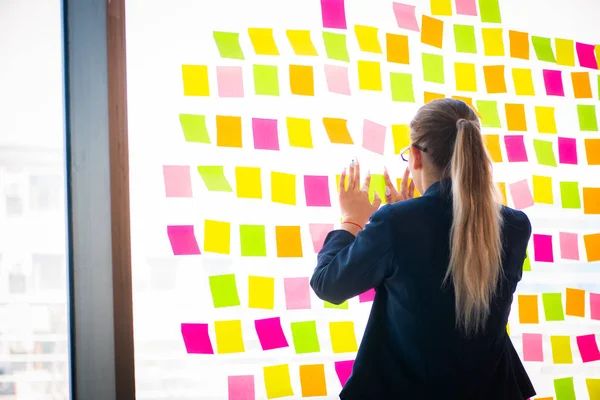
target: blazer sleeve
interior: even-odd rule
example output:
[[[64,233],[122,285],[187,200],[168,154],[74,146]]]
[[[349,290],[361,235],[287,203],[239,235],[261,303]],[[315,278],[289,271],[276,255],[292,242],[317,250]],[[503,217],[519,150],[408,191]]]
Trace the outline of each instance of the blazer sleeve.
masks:
[[[326,238],[317,259],[317,265],[313,273],[310,283],[313,290],[319,298],[334,304],[339,304],[381,284],[392,272],[394,254],[392,246],[392,239],[389,206],[384,206],[372,215],[371,219],[364,230],[360,231],[356,237],[345,230],[336,230],[329,233]]]

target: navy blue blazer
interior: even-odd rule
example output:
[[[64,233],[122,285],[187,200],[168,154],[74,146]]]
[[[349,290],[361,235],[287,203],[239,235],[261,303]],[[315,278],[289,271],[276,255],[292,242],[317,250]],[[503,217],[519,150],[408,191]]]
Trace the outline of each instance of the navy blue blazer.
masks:
[[[455,327],[455,298],[452,284],[442,286],[449,262],[449,240],[452,218],[451,183],[447,180],[432,185],[421,197],[383,206],[371,218],[370,222],[356,237],[345,230],[336,230],[329,233],[318,256],[318,262],[311,279],[311,286],[319,298],[337,304],[375,287],[376,293],[367,326],[355,360],[352,374],[340,394],[341,400],[366,399],[524,400],[534,396],[535,391],[507,334],[506,327],[515,289],[522,276],[522,269],[531,232],[530,220],[524,213],[503,206],[504,227],[502,233],[504,249],[502,279],[483,334],[467,340]]]

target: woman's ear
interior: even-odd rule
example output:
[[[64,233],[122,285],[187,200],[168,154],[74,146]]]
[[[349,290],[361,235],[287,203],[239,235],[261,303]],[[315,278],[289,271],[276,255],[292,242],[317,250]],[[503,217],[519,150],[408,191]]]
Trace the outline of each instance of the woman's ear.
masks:
[[[411,146],[410,150],[411,154],[411,158],[412,164],[411,169],[414,170],[418,170],[422,169],[422,153],[420,150],[413,146]]]

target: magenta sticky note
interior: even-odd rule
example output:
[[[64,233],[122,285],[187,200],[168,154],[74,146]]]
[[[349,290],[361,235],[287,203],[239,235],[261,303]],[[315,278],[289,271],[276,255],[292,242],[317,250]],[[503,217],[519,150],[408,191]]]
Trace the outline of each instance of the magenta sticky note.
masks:
[[[174,255],[197,255],[201,254],[195,235],[194,228],[192,225],[175,225],[171,226],[167,226],[167,231],[172,249]]]
[[[583,363],[589,362],[600,361],[600,352],[594,333],[589,335],[577,336],[577,343]]]
[[[214,354],[214,353],[208,330],[208,324],[196,323],[181,323],[181,332],[188,355],[189,354]]]
[[[254,149],[271,150],[279,150],[278,129],[277,120],[273,119],[252,118],[252,126],[254,142]]]
[[[560,232],[559,237],[561,256],[562,259],[575,260],[579,260],[578,240],[578,236],[576,233],[572,233]]]
[[[192,191],[190,167],[189,166],[171,165],[163,165],[163,172],[166,197],[192,197]]]
[[[513,200],[514,206],[516,209],[521,210],[534,205],[533,197],[527,180],[522,180],[517,182],[516,182],[509,185],[509,189]]]
[[[228,98],[243,98],[244,96],[243,77],[242,66],[217,66],[217,74],[218,96]]]
[[[594,320],[600,320],[600,293],[590,293],[590,311],[591,319]]]
[[[365,119],[363,123],[363,147],[368,150],[383,155],[385,148],[386,126]]]
[[[281,325],[280,317],[271,318],[255,320],[255,327],[261,346],[263,350],[268,350],[287,347],[289,346]]]
[[[367,302],[371,302],[374,300],[376,292],[375,293],[375,289],[370,289],[365,292],[360,294],[359,295],[359,301],[360,303]]]
[[[393,2],[393,11],[395,15],[398,27],[404,29],[410,30],[418,32],[420,31],[415,12],[415,6],[401,3]]]
[[[286,310],[310,309],[311,307],[309,283],[309,277],[298,277],[296,278],[284,278],[284,287],[286,306]]]
[[[552,235],[537,234],[533,235],[534,256],[534,260],[540,262],[554,262],[553,254]]]
[[[522,337],[523,343],[523,361],[544,362],[543,356],[542,334],[531,334],[523,333]]]
[[[559,137],[558,141],[559,163],[564,164],[571,164],[578,165],[577,148],[576,138],[567,138]]]
[[[325,64],[324,67],[326,81],[329,92],[345,95],[351,95],[351,91],[349,82],[348,67],[343,66],[329,65]]]
[[[321,7],[323,27],[326,28],[343,29],[347,28],[346,22],[345,7],[344,0],[321,0]]]
[[[329,188],[328,176],[316,176],[304,175],[304,181],[305,197],[307,206],[330,207],[331,203]]]
[[[332,231],[334,226],[333,224],[325,224],[311,223],[309,225],[309,229],[312,240],[315,253],[318,253],[322,248],[325,239],[328,233]]]
[[[342,387],[345,385],[352,372],[353,365],[355,360],[348,360],[346,361],[341,361],[335,362],[335,370],[340,382]]]
[[[504,138],[508,161],[511,162],[527,162],[528,160],[527,152],[525,147],[523,135],[505,135]]]
[[[558,70],[543,70],[543,76],[547,95],[552,96],[564,96],[564,90],[562,78],[562,72]]]
[[[236,376],[228,376],[228,400],[255,400],[255,392],[254,375],[240,375]]]
[[[456,12],[458,15],[477,16],[477,11],[476,0],[457,0],[455,1],[456,5]]]
[[[576,42],[576,51],[578,58],[580,66],[585,68],[598,69],[598,63],[595,56],[595,45],[587,44]]]

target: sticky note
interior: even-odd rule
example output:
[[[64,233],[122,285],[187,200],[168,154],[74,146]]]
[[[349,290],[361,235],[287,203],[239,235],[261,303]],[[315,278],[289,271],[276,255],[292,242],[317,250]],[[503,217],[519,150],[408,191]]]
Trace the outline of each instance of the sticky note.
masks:
[[[577,55],[580,67],[588,68],[596,70],[598,69],[598,65],[595,54],[595,47],[594,45],[577,42],[575,45]]]
[[[296,278],[284,278],[284,288],[286,305],[286,309],[289,310],[310,309],[311,307],[309,284],[309,277],[298,277]]]
[[[538,295],[518,295],[518,300],[519,322],[523,324],[539,324]]]
[[[415,102],[413,83],[412,75],[407,73],[402,73],[390,72],[390,84],[392,96],[392,101],[399,102]]]
[[[538,139],[534,139],[533,144],[536,155],[537,160],[540,165],[551,166],[556,167],[557,164],[553,148],[553,144],[551,141],[547,141]]]
[[[564,66],[575,66],[575,60],[574,55],[575,51],[574,42],[571,40],[556,38],[555,40],[556,56],[556,60],[557,64]]]
[[[239,375],[235,376],[228,376],[228,400],[255,400],[255,390],[254,375]]]
[[[526,121],[525,108],[524,104],[514,104],[506,103],[505,106],[506,117],[507,123],[507,127],[509,131],[527,131],[527,125]]]
[[[526,256],[523,265],[523,271],[531,271],[531,262],[528,253],[528,251],[526,251]]]
[[[425,91],[423,92],[424,104],[425,104],[438,99],[442,99],[446,97],[444,94],[429,92]]]
[[[593,320],[600,320],[600,293],[590,293],[590,318]],[[596,235],[598,239],[598,244],[600,244],[600,235]]]
[[[428,45],[441,49],[443,45],[443,29],[444,21],[430,17],[426,15],[422,15],[421,40],[422,43]]]
[[[276,235],[277,257],[302,257],[302,247],[300,227],[298,226],[276,226]]]
[[[180,114],[179,116],[182,129],[186,142],[201,143],[210,144],[210,139],[208,131],[206,126],[205,115],[184,114]]]
[[[404,64],[406,65],[410,63],[409,46],[408,41],[408,37],[404,35],[399,35],[390,33],[386,33],[386,47],[387,61],[400,64]]]
[[[551,336],[550,338],[553,360],[553,364],[572,364],[573,362],[570,340],[570,336]]]
[[[231,116],[217,115],[216,118],[217,142],[217,146],[222,147],[229,147],[242,148],[242,128],[241,117],[237,116]]]
[[[270,277],[254,276],[248,276],[248,308],[265,309],[274,309],[274,278]]]
[[[505,135],[504,139],[508,161],[511,162],[527,162],[528,160],[527,154],[523,139],[523,136],[517,135]]]
[[[509,30],[510,53],[510,57],[515,58],[529,60],[530,55],[529,34],[525,32],[515,31]]]
[[[377,54],[382,54],[382,51],[378,36],[378,28],[376,27],[360,25],[354,25],[355,34],[358,42],[359,49],[364,52],[376,53]]]
[[[348,302],[347,300],[342,303],[338,305],[325,301],[324,302],[324,308],[329,309],[348,309]]]
[[[244,93],[242,67],[236,66],[217,66],[217,74],[218,96],[226,98],[244,98]]]
[[[564,96],[564,88],[562,80],[562,72],[558,70],[549,70],[543,69],[543,76],[547,95],[552,96]]]
[[[504,44],[503,37],[503,30],[500,28],[482,28],[482,37],[484,45],[484,56],[504,56],[505,54]]]
[[[333,231],[333,224],[325,224],[311,223],[309,225],[309,229],[312,240],[315,253],[317,253],[321,250],[323,246],[324,240],[329,232]],[[336,187],[339,187],[339,179],[338,184]]]
[[[590,81],[590,77],[588,72],[572,72],[571,75],[574,94],[575,98],[593,98],[592,91]]]
[[[587,335],[577,336],[576,340],[582,359],[584,363],[596,361],[600,361],[600,351],[594,334]]]
[[[578,236],[576,233],[572,233],[560,232],[559,237],[561,256],[562,259],[575,260],[579,260],[578,240]]]
[[[589,399],[592,400],[600,399],[600,379],[587,378],[586,381],[587,390],[588,390]],[[575,399],[575,397],[572,398]]]
[[[351,95],[348,74],[348,68],[344,66],[326,65],[325,64],[324,68],[327,86],[329,92],[334,93],[345,95]]]
[[[442,16],[452,16],[452,5],[451,0],[430,0],[431,15]]]
[[[192,323],[181,323],[181,331],[185,346],[188,354],[214,354],[214,352],[208,331],[208,324]]]
[[[271,188],[272,202],[290,205],[296,205],[296,175],[273,171],[271,173]]]
[[[575,391],[573,379],[572,377],[568,378],[562,378],[554,380],[554,387],[556,395],[556,400],[576,400],[576,396]]]
[[[560,190],[562,203],[562,208],[573,209],[577,209],[581,208],[581,202],[578,182],[560,182]]]
[[[255,328],[263,351],[287,347],[289,346],[281,325],[281,322],[279,317],[269,318],[255,320]]]
[[[274,119],[253,118],[252,121],[253,138],[254,142],[254,148],[260,150],[279,150],[278,127],[278,122]]]
[[[535,96],[535,91],[533,82],[531,69],[519,68],[512,68],[512,74],[514,85],[516,95],[523,96]]]
[[[501,128],[501,124],[498,112],[497,105],[497,101],[485,100],[479,100],[475,103],[477,104],[477,109],[481,115],[481,121],[482,127],[497,128]]]
[[[425,82],[429,82],[443,84],[444,82],[444,67],[443,56],[439,55],[426,53],[422,53],[423,78]]]
[[[513,200],[514,207],[519,210],[527,208],[534,205],[534,202],[527,180],[522,180],[517,182],[516,182],[509,185],[509,189]]]
[[[347,27],[346,22],[345,7],[344,0],[321,0],[321,12],[322,16],[323,28],[346,29]]]
[[[346,35],[344,34],[329,32],[323,32],[323,37],[326,53],[328,58],[339,61],[343,61],[348,62],[350,61],[348,53],[346,39]]]
[[[313,148],[312,136],[311,129],[311,124],[310,119],[301,118],[287,117],[286,120],[286,124],[288,135],[289,145],[292,147],[309,148]]]
[[[493,162],[503,162],[502,155],[500,145],[500,140],[499,135],[483,135],[484,142],[489,155]]]
[[[393,10],[396,20],[397,24],[399,28],[419,32],[419,28],[416,16],[415,10],[415,6],[401,3],[393,2]]]
[[[240,302],[236,282],[235,274],[225,274],[219,275],[209,276],[209,285],[211,292],[214,307],[217,308],[239,306]]]
[[[543,353],[542,334],[533,334],[523,333],[522,337],[523,345],[523,361],[530,362],[544,362]]]
[[[600,234],[588,234],[584,236],[584,243],[586,250],[587,258],[588,262],[600,261]]]
[[[554,262],[553,252],[552,235],[537,234],[533,234],[534,256],[534,260],[537,262]]]
[[[383,125],[365,119],[363,123],[363,147],[366,149],[378,154],[383,155],[385,147],[386,127]]]
[[[311,36],[311,32],[308,30],[286,30],[286,35],[291,46],[295,54],[299,56],[317,56],[318,54],[316,49],[312,41]]]
[[[600,187],[584,187],[582,190],[584,214],[591,214],[600,215]]]
[[[243,52],[239,43],[239,33],[233,32],[222,32],[214,31],[213,36],[219,52],[221,58],[244,60]]]
[[[402,183],[402,178],[397,178],[396,183],[396,187],[399,188],[401,187]],[[416,188],[415,187],[414,198],[416,198],[420,197],[420,194]],[[408,183],[409,186],[412,181],[412,179],[409,178]],[[383,188],[385,187],[385,183],[384,181]],[[385,203],[385,198],[384,201]],[[383,176],[382,174],[381,176]]]
[[[184,96],[209,96],[210,94],[209,86],[208,69],[206,65],[182,65],[183,92]]]
[[[331,203],[329,191],[329,187],[328,176],[316,176],[304,175],[304,187],[306,203],[307,206],[320,207],[330,207]]]
[[[497,184],[500,194],[502,204],[506,206],[508,205],[507,199],[506,188],[506,183],[504,182],[498,182]]]
[[[358,60],[358,69],[359,89],[361,90],[382,91],[382,84],[380,62]]]
[[[548,204],[554,204],[553,195],[552,178],[550,177],[534,175],[533,178],[533,191],[534,189],[533,197],[535,203]]]
[[[385,193],[385,182],[383,174],[371,174],[370,184],[369,189],[369,198],[372,203],[374,200],[374,195],[376,191],[382,200],[382,204],[386,204]]]
[[[573,316],[581,317],[585,317],[585,291],[580,289],[568,288],[566,290],[566,315]]]
[[[267,256],[266,252],[265,225],[240,225],[239,229],[240,237],[241,256],[246,257],[255,257],[259,256],[263,257]]]
[[[494,93],[507,93],[505,78],[504,67],[502,64],[497,66],[483,66],[486,88],[487,92],[491,94]]]
[[[253,71],[255,94],[258,95],[279,96],[279,86],[278,67],[271,65],[255,65],[253,67]]]
[[[314,84],[313,67],[305,65],[289,65],[290,90],[293,95],[314,96]]]
[[[594,105],[583,105],[579,104],[581,105],[577,105],[578,118],[581,131],[598,131],[598,123],[596,114],[596,110]]]
[[[454,24],[454,32],[455,44],[456,52],[461,53],[466,53],[477,54],[477,48],[475,36],[475,31],[474,26],[464,25]]]
[[[357,345],[354,328],[354,322],[329,322],[330,334],[332,349],[335,354],[341,353],[356,352],[358,348]]]
[[[370,302],[374,301],[375,295],[376,293],[374,289],[370,289],[360,294],[359,295],[359,302],[362,303],[366,302]]]
[[[331,143],[334,144],[353,144],[347,125],[347,120],[343,119],[335,118],[323,118],[323,123],[327,134]]]
[[[292,322],[291,325],[292,338],[296,354],[316,353],[320,352],[320,347],[317,332],[316,321],[304,321],[300,322]]]
[[[238,167],[235,168],[236,186],[236,194],[238,198],[243,198],[262,199],[262,193],[261,172],[260,168],[254,167]]]
[[[205,220],[204,225],[204,251],[219,254],[230,254],[230,234],[231,224],[228,222],[209,220]]]
[[[584,139],[584,143],[588,165],[600,165],[600,139],[586,138],[588,139]]]
[[[279,55],[279,52],[273,36],[273,28],[248,28],[248,34],[255,52],[258,55]]]
[[[555,107],[539,106],[535,106],[536,124],[537,124],[538,132],[543,133],[549,133],[553,134],[557,133],[555,118]]]
[[[172,165],[163,165],[163,173],[166,197],[192,197],[192,192],[190,168],[189,166]]]
[[[554,63],[556,62],[553,50],[552,48],[551,39],[543,37],[535,36],[531,36],[532,45],[533,45],[536,56],[539,61],[542,61]]]
[[[243,338],[241,320],[223,320],[221,321],[215,321],[215,328],[217,348],[218,354],[222,354],[241,353],[245,351]]]
[[[456,90],[461,91],[476,92],[477,90],[476,75],[475,64],[469,63],[455,62],[454,66],[455,68],[455,74]]]
[[[562,293],[542,293],[542,300],[544,309],[544,313],[546,321],[563,321],[565,318],[563,308],[562,297]]]
[[[392,132],[392,137],[394,145],[394,154],[398,154],[410,145],[410,140],[409,136],[410,130],[409,126],[405,124],[393,124],[391,128]]]
[[[455,0],[456,9],[456,13],[459,15],[473,16],[477,16],[477,8],[475,0]]]
[[[578,165],[577,146],[576,139],[572,138],[565,138],[559,137],[558,141],[559,163],[563,164],[567,164]]]
[[[167,227],[167,232],[171,247],[174,255],[196,255],[201,254],[195,237],[194,228],[192,225],[172,225]]]
[[[270,399],[290,396],[294,395],[291,383],[289,368],[288,364],[281,364],[279,365],[267,366],[263,367],[264,379],[264,383],[265,385],[267,398]],[[322,0],[323,3],[328,0]]]
[[[481,22],[488,23],[501,23],[501,15],[500,8],[498,0],[479,0],[479,7],[481,19]]]
[[[334,367],[339,380],[342,387],[345,385],[351,374],[353,369],[354,360],[349,360],[345,361],[338,361],[334,363]]]
[[[324,364],[314,364],[312,365],[300,365],[299,369],[302,397],[323,396],[327,396],[327,390],[325,376]]]

